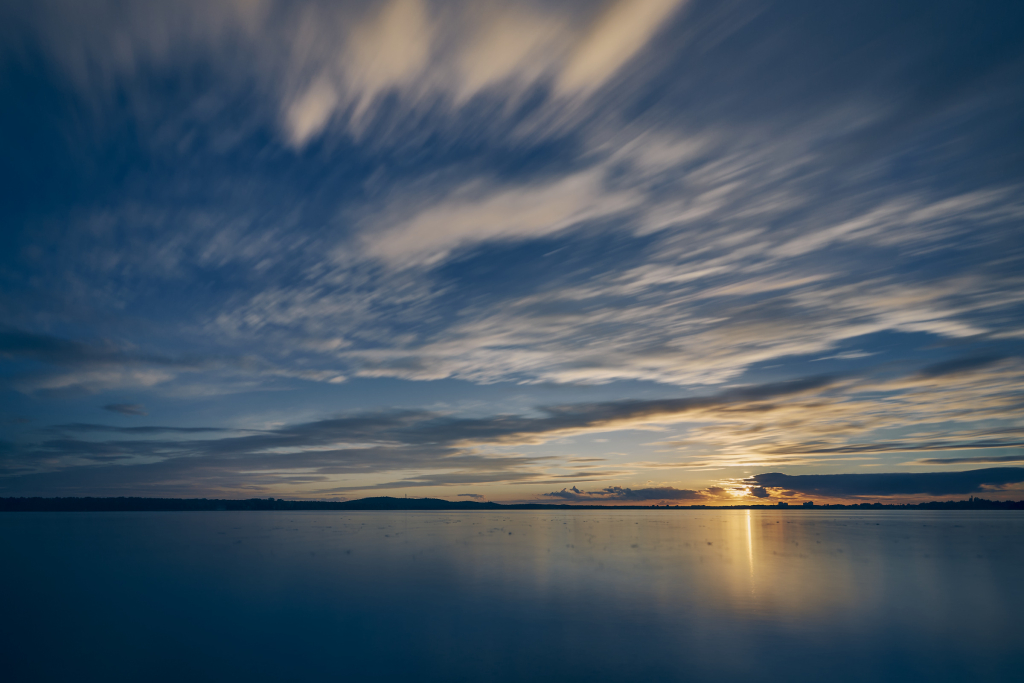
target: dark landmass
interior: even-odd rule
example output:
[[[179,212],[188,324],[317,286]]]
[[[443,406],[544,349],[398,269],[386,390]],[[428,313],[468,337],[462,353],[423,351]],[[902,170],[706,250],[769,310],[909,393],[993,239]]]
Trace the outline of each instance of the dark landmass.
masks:
[[[774,509],[803,510],[807,509],[906,510],[1024,510],[1024,501],[996,501],[973,497],[967,500],[953,501],[933,501],[911,504],[854,503],[817,505],[808,503],[796,504],[778,503],[723,506],[707,505],[596,505],[574,504],[501,504],[492,502],[460,501],[453,502],[440,499],[376,497],[340,502],[269,499],[231,500],[123,497],[111,498],[76,497],[46,498],[12,498],[0,498],[0,512],[93,512],[130,511],[235,511],[370,510],[414,511],[521,510],[566,510],[589,509],[605,510],[642,509],[682,510],[703,509]]]

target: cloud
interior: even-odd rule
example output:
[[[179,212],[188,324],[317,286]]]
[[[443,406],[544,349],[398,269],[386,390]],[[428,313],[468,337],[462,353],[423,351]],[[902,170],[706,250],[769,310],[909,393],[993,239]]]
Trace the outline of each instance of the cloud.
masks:
[[[989,468],[959,472],[843,474],[815,475],[789,475],[778,473],[759,474],[749,478],[744,483],[765,488],[795,491],[802,494],[835,497],[912,495],[916,494],[945,495],[978,493],[991,489],[997,489],[1009,484],[1024,482],[1024,468]]]
[[[160,472],[153,461],[180,461],[179,468],[215,471],[220,478],[237,482],[283,481],[286,476],[314,478],[329,492],[505,482],[546,482],[560,479],[605,480],[630,474],[629,470],[606,470],[555,474],[550,456],[496,455],[494,449],[545,444],[571,435],[629,429],[663,429],[670,425],[684,425],[687,438],[663,443],[685,452],[696,444],[701,450],[679,462],[658,464],[664,467],[716,467],[772,463],[804,464],[846,457],[848,453],[950,449],[954,444],[981,446],[1006,447],[1014,429],[955,431],[945,417],[927,404],[915,405],[948,431],[941,439],[927,438],[927,433],[910,434],[900,443],[843,444],[844,439],[906,424],[900,409],[880,409],[874,401],[859,405],[845,393],[858,388],[858,379],[810,376],[801,380],[739,387],[703,396],[538,406],[530,415],[504,414],[470,417],[420,410],[360,413],[254,431],[201,427],[113,427],[89,424],[67,424],[35,432],[46,437],[33,442],[29,436],[4,456],[11,486],[17,477],[35,476],[22,481],[45,481],[47,474],[86,466],[100,458],[116,458],[139,473]],[[668,491],[629,491],[612,487],[588,495],[623,501],[639,495],[686,496]],[[367,482],[363,477],[401,471],[401,477]],[[977,373],[991,372],[1012,383],[997,366]],[[776,485],[752,480],[746,485],[771,488]],[[982,412],[1000,408],[990,400]],[[794,436],[805,436],[807,443],[793,442]],[[700,495],[719,496],[721,491],[705,491]],[[960,418],[979,418],[985,412]],[[195,438],[206,433],[216,438]]]
[[[980,366],[971,371],[925,378],[918,372],[882,379],[871,368],[839,378],[825,391],[774,399],[768,403],[741,405],[704,414],[703,423],[687,427],[684,434],[658,443],[668,451],[685,456],[692,467],[812,465],[842,459],[871,461],[892,453],[939,453],[959,450],[994,451],[984,459],[1001,457],[1024,442],[1024,435],[1015,416],[1019,415],[1022,398],[1019,385],[1024,369],[1018,361],[1008,359],[996,364]]]
[[[1001,449],[1024,446],[1024,442],[1015,440],[972,441],[960,442],[949,440],[923,441],[918,438],[895,442],[855,443],[828,447],[823,445],[805,444],[787,444],[772,448],[763,448],[759,451],[766,454],[817,455],[866,454],[875,453],[897,453],[921,451],[939,451]],[[962,460],[972,460],[968,458]]]
[[[180,74],[187,54],[246,92],[245,111],[269,102],[287,144],[301,148],[322,134],[334,151],[300,158],[324,184],[301,188],[231,168],[221,210],[175,211],[177,195],[146,212],[136,204],[98,209],[96,217],[53,240],[61,258],[43,259],[62,298],[87,289],[99,308],[137,303],[158,277],[216,274],[219,292],[197,306],[195,322],[213,348],[320,349],[324,371],[302,371],[314,382],[347,377],[596,383],[636,379],[685,385],[729,383],[759,363],[790,356],[834,351],[847,340],[888,330],[956,337],[1014,334],[1012,262],[1013,222],[1020,219],[1019,185],[1010,178],[980,186],[890,182],[882,166],[836,163],[835,147],[888,114],[877,102],[844,92],[836,108],[815,106],[798,125],[772,111],[752,123],[725,116],[705,119],[702,102],[730,99],[708,84],[743,76],[734,92],[776,91],[786,69],[760,75],[761,56],[718,54],[715,41],[749,18],[701,6],[700,23],[681,22],[661,37],[683,4],[666,0],[590,4],[428,3],[399,1],[371,4],[308,4],[292,11],[275,3],[181,3],[173,8],[125,11],[101,2],[84,15],[67,3],[31,20],[55,59],[77,73],[104,73],[142,98],[150,72]],[[480,249],[504,250],[547,241],[572,246],[513,288],[481,288],[472,298],[446,267]],[[164,373],[71,376],[47,386],[152,386],[170,381]],[[569,106],[553,91],[588,92],[615,82],[615,91],[583,108],[570,125],[545,127]],[[637,119],[633,87],[671,90],[664,101],[685,102],[686,117],[658,107]],[[362,191],[330,201],[340,158],[351,159]],[[647,48],[672,66],[672,78],[640,60],[635,78],[615,79]],[[185,144],[230,119],[223,110],[167,144]],[[946,254],[937,273],[926,254]],[[859,254],[869,254],[873,269],[857,268]],[[310,207],[284,217],[278,206]],[[394,270],[418,266],[399,283]],[[766,47],[780,37],[766,26]],[[585,249],[599,257],[570,260]],[[417,158],[415,168],[392,162]]]
[[[5,18],[23,43],[35,43],[91,101],[98,102],[120,85],[130,97],[139,97],[144,89],[136,82],[151,70],[168,71],[189,62],[206,63],[228,92],[254,86],[261,99],[276,100],[283,138],[298,149],[326,131],[332,120],[342,120],[342,128],[357,135],[365,131],[389,94],[414,111],[425,101],[441,99],[447,111],[458,110],[476,94],[490,89],[513,101],[540,83],[552,90],[548,108],[559,109],[559,99],[599,89],[650,43],[683,2],[679,0],[620,0],[605,7],[561,1],[547,3],[476,1],[429,3],[424,0],[391,0],[381,3],[288,3],[261,0],[254,2],[183,2],[168,6],[122,8],[117,2],[97,2],[86,12],[72,2],[45,2],[35,8],[8,8]]]
[[[15,362],[34,361],[48,367],[6,376],[2,381],[14,389],[28,393],[37,392],[55,392],[94,391],[105,388],[140,386],[146,387],[165,382],[178,372],[199,370],[207,361],[195,358],[175,358],[158,354],[148,354],[122,348],[108,342],[92,345],[11,328],[0,329],[0,358]]]
[[[507,81],[513,81],[520,88],[539,79],[550,70],[564,50],[571,28],[568,16],[543,12],[524,4],[505,3],[484,7],[485,3],[479,3],[477,10],[480,14],[475,32],[471,29],[457,59],[460,85],[456,95],[457,101],[462,103],[486,88],[493,87]]]
[[[24,366],[25,361],[35,361],[31,370],[11,373],[0,379],[0,383],[23,393],[70,395],[83,392],[93,393],[101,390],[131,387],[150,387],[168,383],[184,374],[205,371],[208,378],[214,376],[221,380],[240,375],[250,380],[255,376],[296,378],[338,384],[346,379],[335,370],[279,367],[253,354],[231,356],[216,355],[204,356],[173,355],[145,351],[104,341],[85,343],[9,328],[0,328],[0,359]],[[127,413],[105,406],[104,409]]]
[[[356,103],[353,118],[357,123],[375,98],[381,93],[390,89],[411,85],[416,77],[422,73],[429,63],[434,39],[433,23],[428,14],[425,0],[390,0],[378,13],[356,26],[350,35],[345,54],[345,72],[359,98]]]
[[[433,379],[452,377],[474,381],[521,380],[596,383],[635,379],[684,384],[727,382],[755,365],[780,358],[834,352],[849,341],[889,330],[907,333],[923,332],[955,338],[1017,334],[996,321],[1007,320],[1014,301],[1004,293],[1017,285],[999,275],[931,278],[915,282],[892,274],[870,279],[839,272],[824,274],[803,257],[771,255],[771,246],[788,237],[755,227],[756,215],[737,220],[738,205],[730,200],[704,218],[718,229],[675,225],[648,250],[634,251],[641,243],[605,238],[613,247],[597,253],[593,224],[599,219],[634,226],[649,221],[660,205],[643,187],[617,187],[608,169],[572,174],[542,190],[525,186],[468,185],[425,207],[409,210],[412,217],[377,217],[367,223],[361,245],[367,256],[395,267],[439,265],[474,249],[491,249],[543,238],[573,244],[576,251],[593,239],[595,256],[584,266],[552,260],[559,267],[535,274],[532,290],[514,297],[490,293],[488,302],[462,307],[458,317],[436,327],[424,327],[415,340],[348,347],[337,354],[364,376]],[[901,220],[882,224],[865,219],[872,236],[858,248],[885,248],[872,237],[889,230],[922,247],[939,234]],[[813,234],[813,226],[800,220],[786,231]],[[1009,197],[1002,194],[988,198],[990,211]],[[749,236],[749,245],[735,249],[736,234]],[[952,213],[941,216],[943,222],[972,220]],[[914,196],[911,207],[929,206]],[[832,361],[851,358],[831,353]],[[470,186],[483,194],[474,199]],[[907,207],[904,218],[916,214]]]
[[[625,501],[670,500],[691,500],[702,499],[706,496],[702,492],[671,487],[656,487],[637,489],[624,488],[617,486],[613,486],[591,493],[606,500]]]
[[[114,434],[147,434],[170,433],[192,433],[213,432],[256,431],[254,430],[234,429],[211,427],[187,427],[153,426],[122,427],[98,424],[84,423],[69,423],[52,426],[46,430],[58,433],[70,432],[77,433],[99,433],[104,432]],[[146,415],[146,413],[127,413],[133,415]]]
[[[140,404],[114,403],[103,405],[103,409],[108,411],[130,416],[144,416],[149,414],[144,411],[144,406]]]
[[[301,146],[325,127],[333,114],[336,106],[339,101],[339,96],[335,88],[327,81],[320,79],[311,84],[301,97],[288,107],[286,118],[289,139],[295,146]]]
[[[759,498],[766,498],[770,496],[769,492],[764,486],[760,486],[749,487],[748,491],[749,495]]]
[[[176,438],[125,439],[94,441],[70,438],[53,438],[27,445],[22,443],[0,460],[0,490],[19,495],[125,495],[133,492],[174,491],[174,495],[240,494],[248,491],[289,489],[308,495],[332,494],[337,492],[522,481],[539,478],[544,458],[485,455],[462,449],[424,445],[415,448],[373,440],[361,444],[340,442],[337,437],[326,442],[310,434],[304,438],[270,434],[271,438],[263,441],[239,437],[203,440]],[[394,481],[381,480],[381,474],[391,472],[415,473]],[[99,463],[115,460],[120,464],[114,467]]]
[[[671,14],[684,4],[685,0],[618,0],[606,9],[575,48],[568,62],[556,81],[556,90],[564,94],[595,89],[603,84],[648,43],[653,34]]]
[[[458,497],[466,497],[471,498],[475,500],[481,500],[485,498],[485,496],[481,494],[471,493],[464,493],[462,494],[457,494]]]
[[[964,357],[931,365],[922,369],[919,374],[924,378],[934,378],[952,374],[972,371],[990,366],[1002,360],[1005,356],[989,355]]]
[[[657,487],[634,489],[612,486],[596,491],[583,491],[574,486],[568,489],[542,494],[547,497],[553,497],[575,502],[588,501],[593,502],[597,501],[636,502],[676,500],[700,500],[706,498],[707,494],[700,491],[681,489],[670,487]]]
[[[25,358],[58,365],[79,364],[95,364],[126,360],[125,355],[118,349],[109,346],[98,348],[48,335],[36,334],[12,328],[0,329],[0,355],[9,358]]]
[[[1004,463],[1024,462],[1024,453],[1001,456],[977,456],[958,458],[934,458],[920,459],[906,464],[921,465],[948,465],[971,464]]]
[[[136,471],[141,478],[166,471],[157,462],[176,462],[177,475],[202,487],[204,472],[218,480],[240,482],[280,481],[297,476],[335,485],[323,490],[340,491],[558,479],[562,477],[580,480],[580,474],[550,474],[550,457],[495,455],[480,449],[521,444],[539,444],[574,433],[638,427],[724,409],[746,402],[793,395],[829,385],[827,379],[813,378],[796,382],[738,388],[707,397],[565,405],[542,407],[536,416],[499,415],[474,418],[451,416],[424,410],[391,411],[359,414],[209,438],[190,438],[206,432],[216,434],[218,429],[149,426],[119,427],[74,423],[43,430],[43,440],[23,442],[3,459],[10,476],[0,486],[18,486],[64,477],[59,473],[82,468],[82,477],[95,460],[117,458],[127,470]],[[387,472],[415,472],[402,479],[362,484],[360,477]],[[625,500],[633,493],[609,489],[599,495]],[[586,474],[588,479],[616,477],[620,472],[603,471]],[[106,440],[90,440],[81,436],[111,434]]]
[[[97,366],[135,362],[169,366],[180,365],[196,366],[198,361],[190,359],[176,359],[156,354],[146,354],[124,349],[108,342],[97,345],[86,344],[44,334],[39,334],[11,328],[0,329],[0,356],[17,359],[24,358],[59,366]]]
[[[828,13],[758,12],[729,3],[640,0],[604,2],[261,2],[91,3],[41,1],[0,6],[5,92],[25,145],[7,151],[19,189],[0,285],[2,384],[38,398],[134,387],[147,395],[220,395],[332,383],[456,379],[442,387],[508,382],[534,397],[549,384],[587,386],[588,404],[527,408],[512,401],[475,420],[430,411],[360,416],[343,423],[286,417],[268,433],[79,432],[26,436],[7,461],[20,472],[77,466],[90,458],[115,458],[130,470],[148,459],[182,460],[181,466],[139,470],[189,481],[188,465],[226,486],[311,478],[323,485],[406,485],[505,476],[515,481],[559,481],[540,462],[487,468],[447,459],[612,429],[662,429],[665,467],[808,466],[855,457],[876,464],[892,453],[988,449],[997,463],[1022,442],[1020,341],[1022,180],[1018,171],[1019,45],[1005,42],[1006,15],[995,9],[968,36],[954,11],[938,6],[924,34],[880,4],[858,4],[836,24]],[[806,374],[812,357],[828,381],[746,395],[733,389]],[[243,471],[248,457],[267,464],[310,463],[306,472]],[[252,401],[222,402],[240,425]],[[868,35],[873,45],[852,70],[849,56]],[[673,396],[663,403],[618,401],[626,390],[633,396]],[[83,182],[96,189],[85,201],[64,191]],[[40,205],[36,187],[61,190]]]
[[[392,225],[373,224],[365,233],[363,246],[367,255],[395,266],[436,264],[454,251],[489,241],[534,239],[547,236],[593,219],[607,217],[636,207],[643,199],[637,194],[604,188],[600,171],[586,171],[549,183],[514,188],[500,187],[483,187],[478,181],[459,188],[444,200],[419,211],[412,217]]]
[[[586,498],[587,493],[579,489],[575,485],[569,489],[564,488],[560,491],[553,492],[542,494],[543,495],[549,497],[561,498],[567,500],[578,500]]]

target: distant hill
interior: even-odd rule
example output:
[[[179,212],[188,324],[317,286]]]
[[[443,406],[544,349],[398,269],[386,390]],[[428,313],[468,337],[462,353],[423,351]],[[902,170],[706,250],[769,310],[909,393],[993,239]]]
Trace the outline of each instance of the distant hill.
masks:
[[[313,501],[269,499],[249,499],[239,500],[121,497],[113,498],[73,497],[44,498],[40,497],[22,498],[0,498],[0,512],[24,512],[219,511],[383,510],[404,511],[537,510],[611,509],[678,510],[707,509],[770,509],[805,510],[809,509],[962,510],[1024,510],[1024,501],[993,501],[979,498],[957,501],[934,501],[912,504],[861,503],[832,505],[772,505],[760,504],[725,506],[692,505],[686,506],[651,505],[647,506],[580,505],[566,504],[502,504],[491,502],[457,501],[429,498],[372,497],[348,501]]]

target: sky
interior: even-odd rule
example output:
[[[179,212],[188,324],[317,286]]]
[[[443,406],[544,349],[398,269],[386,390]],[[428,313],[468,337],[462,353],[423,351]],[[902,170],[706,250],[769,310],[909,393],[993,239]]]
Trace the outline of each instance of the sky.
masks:
[[[382,495],[523,502],[707,504],[1024,497],[1024,4],[873,0],[843,3],[724,0],[275,2],[271,0],[185,0],[167,3],[38,0],[0,3],[0,496],[267,497],[340,500]]]

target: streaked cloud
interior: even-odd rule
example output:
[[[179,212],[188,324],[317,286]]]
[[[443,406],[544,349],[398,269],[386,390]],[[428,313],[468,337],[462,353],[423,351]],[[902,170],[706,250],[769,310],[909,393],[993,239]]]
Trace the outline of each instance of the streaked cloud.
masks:
[[[956,427],[978,424],[1007,407],[990,401],[988,406],[947,405],[943,399],[921,403],[919,394],[895,395],[883,404],[858,399],[859,383],[870,379],[818,377],[797,381],[733,388],[711,396],[538,406],[532,415],[504,414],[470,417],[420,410],[352,414],[331,419],[260,429],[144,426],[126,427],[73,423],[35,431],[4,455],[3,487],[22,491],[38,482],[67,479],[72,471],[91,472],[97,463],[114,462],[137,473],[139,485],[171,485],[151,478],[170,470],[177,477],[196,477],[196,486],[263,487],[287,481],[309,494],[492,483],[541,484],[554,480],[613,482],[641,471],[687,472],[702,467],[723,468],[771,463],[796,465],[837,460],[851,454],[1019,447],[1022,430],[976,430],[972,433]],[[688,455],[678,462],[631,463],[597,458],[570,458],[566,461],[529,451],[576,435],[627,430],[660,430],[686,428],[688,438],[664,443]],[[613,484],[589,493],[567,491],[562,498],[620,500],[668,500],[732,494],[685,489],[677,494],[659,486],[635,487]],[[879,441],[879,436],[910,424],[917,430],[896,441]],[[756,479],[744,483],[771,489],[782,485]],[[221,483],[201,484],[204,471]],[[367,482],[365,476],[404,474]],[[131,474],[118,472],[121,479],[133,481]]]
[[[967,494],[994,491],[1006,485],[1024,482],[1024,468],[990,468],[960,472],[838,474],[802,475],[786,475],[778,473],[759,474],[749,478],[748,483],[771,489],[780,489],[810,495],[834,497],[907,495],[922,494],[936,495]]]
[[[914,461],[907,464],[932,466],[939,465],[959,465],[1009,463],[1024,463],[1024,453],[1020,454],[987,456],[978,456],[959,458],[930,458]]]
[[[118,403],[111,403],[103,406],[103,409],[108,411],[130,416],[143,416],[147,415],[144,406],[140,404]]]
[[[393,265],[434,265],[447,257],[457,248],[467,248],[484,242],[508,240],[520,241],[545,237],[596,218],[608,218],[636,207],[642,200],[641,196],[627,191],[614,191],[605,187],[599,172],[585,172],[569,176],[554,183],[514,188],[488,188],[476,183],[455,190],[450,198],[419,211],[412,217],[392,225],[370,225],[363,238],[365,253]]]
[[[591,90],[599,87],[615,74],[622,66],[646,45],[656,31],[686,0],[619,0],[610,4],[593,24],[576,47],[556,82],[557,92],[566,93]]]
[[[470,27],[462,29],[470,35],[459,51],[457,59],[458,83],[455,95],[457,103],[464,103],[473,96],[488,88],[511,82],[520,90],[549,73],[570,44],[565,38],[571,34],[569,16],[544,11],[526,4],[502,3],[476,3],[469,16],[475,18]]]
[[[325,127],[334,113],[339,101],[339,96],[334,86],[324,79],[318,79],[294,102],[288,108],[286,118],[287,127],[290,141],[296,145],[302,145]]]
[[[625,0],[604,6],[573,3],[487,2],[430,3],[425,0],[390,0],[386,2],[304,3],[300,8],[272,0],[226,1],[209,3],[187,2],[159,8],[122,8],[116,2],[97,3],[87,12],[71,2],[54,1],[9,11],[9,23],[29,29],[67,76],[81,89],[109,88],[150,68],[168,69],[182,54],[200,58],[219,57],[224,45],[231,45],[237,56],[231,60],[211,59],[236,83],[255,80],[260,90],[278,99],[284,138],[300,149],[340,117],[352,131],[366,130],[367,117],[386,95],[394,94],[415,105],[435,95],[457,108],[478,92],[498,86],[510,88],[513,96],[540,82],[562,97],[590,92],[604,85],[645,48],[684,3],[680,0]]]

